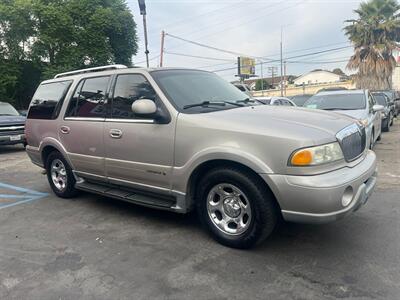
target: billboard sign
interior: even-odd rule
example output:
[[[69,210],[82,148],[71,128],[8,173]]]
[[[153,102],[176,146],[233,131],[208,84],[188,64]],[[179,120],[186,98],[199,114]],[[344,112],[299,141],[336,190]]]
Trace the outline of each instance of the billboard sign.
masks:
[[[253,76],[255,73],[255,60],[254,58],[246,57],[238,57],[238,75],[241,76]]]

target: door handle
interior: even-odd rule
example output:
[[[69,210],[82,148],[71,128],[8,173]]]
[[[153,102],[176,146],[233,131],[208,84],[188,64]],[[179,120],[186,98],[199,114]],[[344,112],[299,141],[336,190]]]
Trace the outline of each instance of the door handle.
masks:
[[[63,134],[68,134],[70,132],[70,128],[67,126],[61,126],[60,128],[60,132]]]
[[[109,132],[111,138],[113,138],[118,139],[122,137],[122,131],[118,129],[111,129]]]

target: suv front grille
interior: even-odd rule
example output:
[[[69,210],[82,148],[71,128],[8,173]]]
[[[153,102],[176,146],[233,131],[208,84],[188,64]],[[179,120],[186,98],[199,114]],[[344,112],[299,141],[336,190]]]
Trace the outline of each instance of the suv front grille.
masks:
[[[356,124],[354,124],[347,127],[342,130],[337,134],[337,138],[342,149],[345,160],[349,162],[354,160],[358,158],[364,151],[366,146],[366,133],[365,128],[360,126]]]
[[[0,136],[10,135],[23,134],[24,134],[25,125],[23,124],[16,124],[14,125],[1,125],[0,128]]]

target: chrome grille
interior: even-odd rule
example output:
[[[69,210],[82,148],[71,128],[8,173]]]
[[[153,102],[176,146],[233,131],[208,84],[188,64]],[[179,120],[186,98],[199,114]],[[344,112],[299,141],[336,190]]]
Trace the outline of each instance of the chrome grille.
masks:
[[[365,128],[355,124],[352,125],[341,130],[337,135],[337,138],[342,149],[344,157],[346,161],[352,161],[356,159],[364,152],[366,145],[366,135]]]
[[[23,124],[18,124],[14,125],[1,125],[0,128],[0,136],[9,135],[19,134],[23,134],[24,132],[25,125]]]

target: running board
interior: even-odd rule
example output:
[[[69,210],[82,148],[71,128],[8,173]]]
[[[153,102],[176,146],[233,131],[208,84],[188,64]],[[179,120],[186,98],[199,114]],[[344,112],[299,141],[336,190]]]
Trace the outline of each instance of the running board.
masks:
[[[113,198],[124,201],[144,206],[155,208],[171,210],[175,210],[177,200],[173,196],[152,195],[142,192],[135,191],[118,186],[101,184],[90,182],[84,180],[76,183],[75,187],[80,190],[101,195],[107,197]]]

